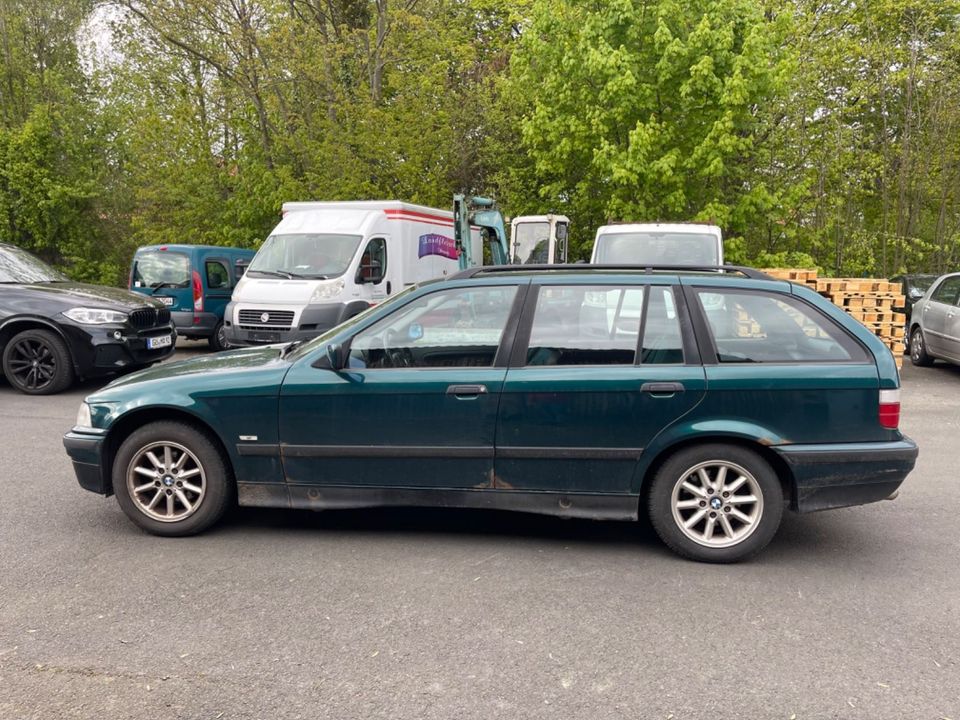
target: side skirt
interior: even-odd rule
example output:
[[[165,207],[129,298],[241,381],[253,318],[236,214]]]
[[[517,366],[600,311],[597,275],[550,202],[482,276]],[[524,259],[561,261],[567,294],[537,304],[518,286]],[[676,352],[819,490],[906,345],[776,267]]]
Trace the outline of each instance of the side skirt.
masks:
[[[245,506],[278,507],[319,510],[348,509],[403,506],[469,508],[513,511],[573,518],[636,521],[638,516],[638,498],[633,495],[603,495],[570,493],[528,492],[505,490],[472,490],[324,486],[316,485],[290,485],[247,483],[239,482],[238,487],[239,504]]]

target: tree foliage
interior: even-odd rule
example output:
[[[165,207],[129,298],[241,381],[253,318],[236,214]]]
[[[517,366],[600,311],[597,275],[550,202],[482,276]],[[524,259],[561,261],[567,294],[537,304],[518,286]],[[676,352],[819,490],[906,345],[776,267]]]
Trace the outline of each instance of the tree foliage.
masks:
[[[756,264],[813,263],[835,274],[889,275],[899,270],[955,270],[960,259],[960,0],[427,0],[114,0],[0,0],[0,241],[16,242],[86,279],[118,282],[136,245],[157,242],[201,242],[255,247],[276,221],[283,200],[397,198],[446,208],[454,191],[494,193],[508,214],[562,211],[573,219],[574,251],[586,257],[597,226],[609,220],[702,220],[722,225],[729,259]]]

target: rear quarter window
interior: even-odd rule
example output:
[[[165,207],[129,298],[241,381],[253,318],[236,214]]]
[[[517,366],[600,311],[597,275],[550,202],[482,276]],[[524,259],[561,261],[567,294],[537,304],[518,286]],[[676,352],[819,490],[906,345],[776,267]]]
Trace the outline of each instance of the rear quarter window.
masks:
[[[697,296],[711,336],[719,363],[863,362],[868,360],[868,355],[858,342],[822,313],[798,299],[784,294],[711,288],[697,290]]]

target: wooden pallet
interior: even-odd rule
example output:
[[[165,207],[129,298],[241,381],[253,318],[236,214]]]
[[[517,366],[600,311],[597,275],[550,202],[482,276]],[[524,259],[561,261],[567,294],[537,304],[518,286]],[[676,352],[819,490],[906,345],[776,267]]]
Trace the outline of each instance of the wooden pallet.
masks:
[[[905,306],[900,284],[881,279],[865,278],[819,278],[816,270],[784,268],[762,270],[773,278],[805,285],[828,299],[861,323],[883,341],[893,354],[898,368],[903,365],[905,315],[893,309]]]

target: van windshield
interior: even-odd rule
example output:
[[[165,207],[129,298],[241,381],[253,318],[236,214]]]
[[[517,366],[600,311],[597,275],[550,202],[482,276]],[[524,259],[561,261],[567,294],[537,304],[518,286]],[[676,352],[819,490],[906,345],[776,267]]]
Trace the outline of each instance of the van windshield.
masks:
[[[190,262],[188,256],[182,253],[162,251],[152,251],[135,255],[132,277],[132,287],[137,288],[187,288],[190,284],[191,279]]]
[[[251,276],[276,276],[298,278],[325,279],[337,277],[345,273],[360,244],[361,236],[330,234],[283,234],[269,236],[247,269],[247,274]]]
[[[718,242],[716,236],[704,233],[646,232],[625,232],[599,235],[596,242],[595,263],[601,264],[662,265],[716,266],[720,264],[718,254]]]

